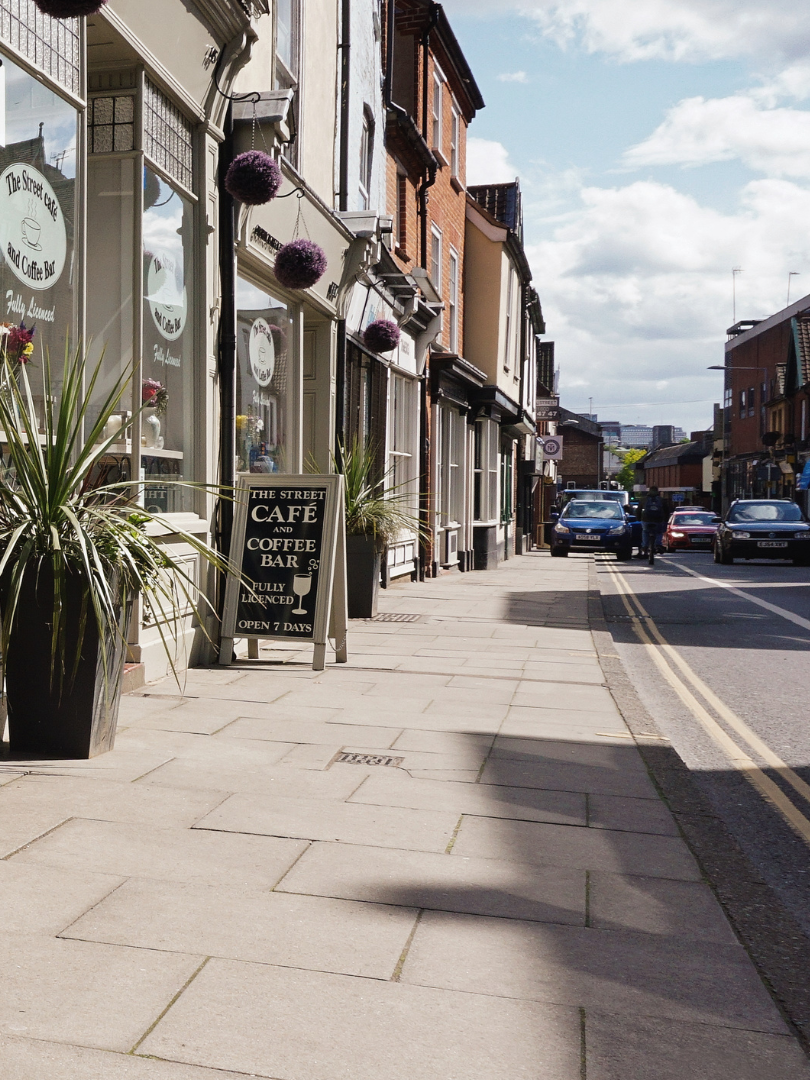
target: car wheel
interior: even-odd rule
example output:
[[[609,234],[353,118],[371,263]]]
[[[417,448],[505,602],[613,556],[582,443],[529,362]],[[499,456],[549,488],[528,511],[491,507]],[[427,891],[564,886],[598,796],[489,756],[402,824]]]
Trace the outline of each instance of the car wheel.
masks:
[[[567,549],[557,546],[558,547],[552,546],[551,549],[551,557],[567,557],[568,553]]]
[[[716,561],[723,565],[729,565],[733,564],[733,556],[721,546],[716,549],[719,553],[719,557],[716,557]]]

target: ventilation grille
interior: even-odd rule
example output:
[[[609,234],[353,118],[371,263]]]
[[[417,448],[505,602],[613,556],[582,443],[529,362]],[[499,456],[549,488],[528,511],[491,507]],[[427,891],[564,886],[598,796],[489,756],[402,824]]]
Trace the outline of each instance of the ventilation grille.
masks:
[[[418,614],[394,613],[381,613],[373,617],[372,621],[376,622],[395,623],[410,623],[417,622],[422,616]]]

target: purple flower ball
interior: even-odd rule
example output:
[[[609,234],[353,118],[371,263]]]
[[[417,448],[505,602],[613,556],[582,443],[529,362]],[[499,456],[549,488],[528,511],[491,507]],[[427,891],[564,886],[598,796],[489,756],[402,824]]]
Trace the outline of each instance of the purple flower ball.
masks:
[[[75,18],[92,15],[100,11],[107,0],[34,0],[37,6],[41,12],[53,18],[62,19]]]
[[[310,240],[298,239],[284,245],[277,253],[274,272],[277,280],[283,286],[290,289],[301,289],[311,287],[319,281],[327,269],[327,259],[322,248]]]
[[[372,352],[384,353],[393,350],[398,344],[401,336],[399,328],[392,320],[380,319],[369,324],[363,334],[364,343]]]
[[[273,199],[282,183],[282,175],[278,164],[267,154],[261,151],[252,150],[237,156],[229,167],[224,182],[227,192],[236,199],[249,206],[265,204]]]

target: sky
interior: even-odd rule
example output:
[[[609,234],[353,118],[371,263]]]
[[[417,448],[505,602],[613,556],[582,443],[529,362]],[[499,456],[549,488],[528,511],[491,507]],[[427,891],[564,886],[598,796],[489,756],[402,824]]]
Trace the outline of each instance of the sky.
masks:
[[[706,370],[723,362],[726,330],[733,322],[733,277],[736,284],[736,320],[764,318],[786,306],[789,276],[791,303],[810,293],[810,4],[803,0],[474,0],[442,0],[486,103],[469,130],[467,178],[470,184],[521,178],[526,246],[547,325],[547,339],[555,341],[562,404],[575,411],[593,411],[601,419],[635,423],[673,423],[690,431],[711,425],[712,402],[722,400],[722,372]]]

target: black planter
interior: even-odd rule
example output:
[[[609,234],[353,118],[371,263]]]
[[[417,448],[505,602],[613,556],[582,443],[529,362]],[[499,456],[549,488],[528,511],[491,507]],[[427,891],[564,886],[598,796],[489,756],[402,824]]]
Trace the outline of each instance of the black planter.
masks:
[[[120,634],[110,634],[107,643],[107,686],[97,628],[91,606],[87,614],[81,653],[75,678],[70,680],[75,653],[71,653],[64,689],[60,692],[58,672],[51,685],[51,637],[53,617],[53,585],[50,573],[42,568],[35,588],[33,574],[27,575],[23,583],[5,665],[10,747],[12,753],[29,757],[60,758],[91,758],[112,749],[116,730],[126,645]],[[82,586],[76,579],[67,579],[67,640],[72,651],[79,638]],[[125,634],[131,610],[131,602],[119,610],[119,629]]]
[[[376,540],[359,535],[349,535],[346,542],[347,552],[347,574],[348,614],[349,618],[373,618],[377,613],[380,573],[381,554]]]

